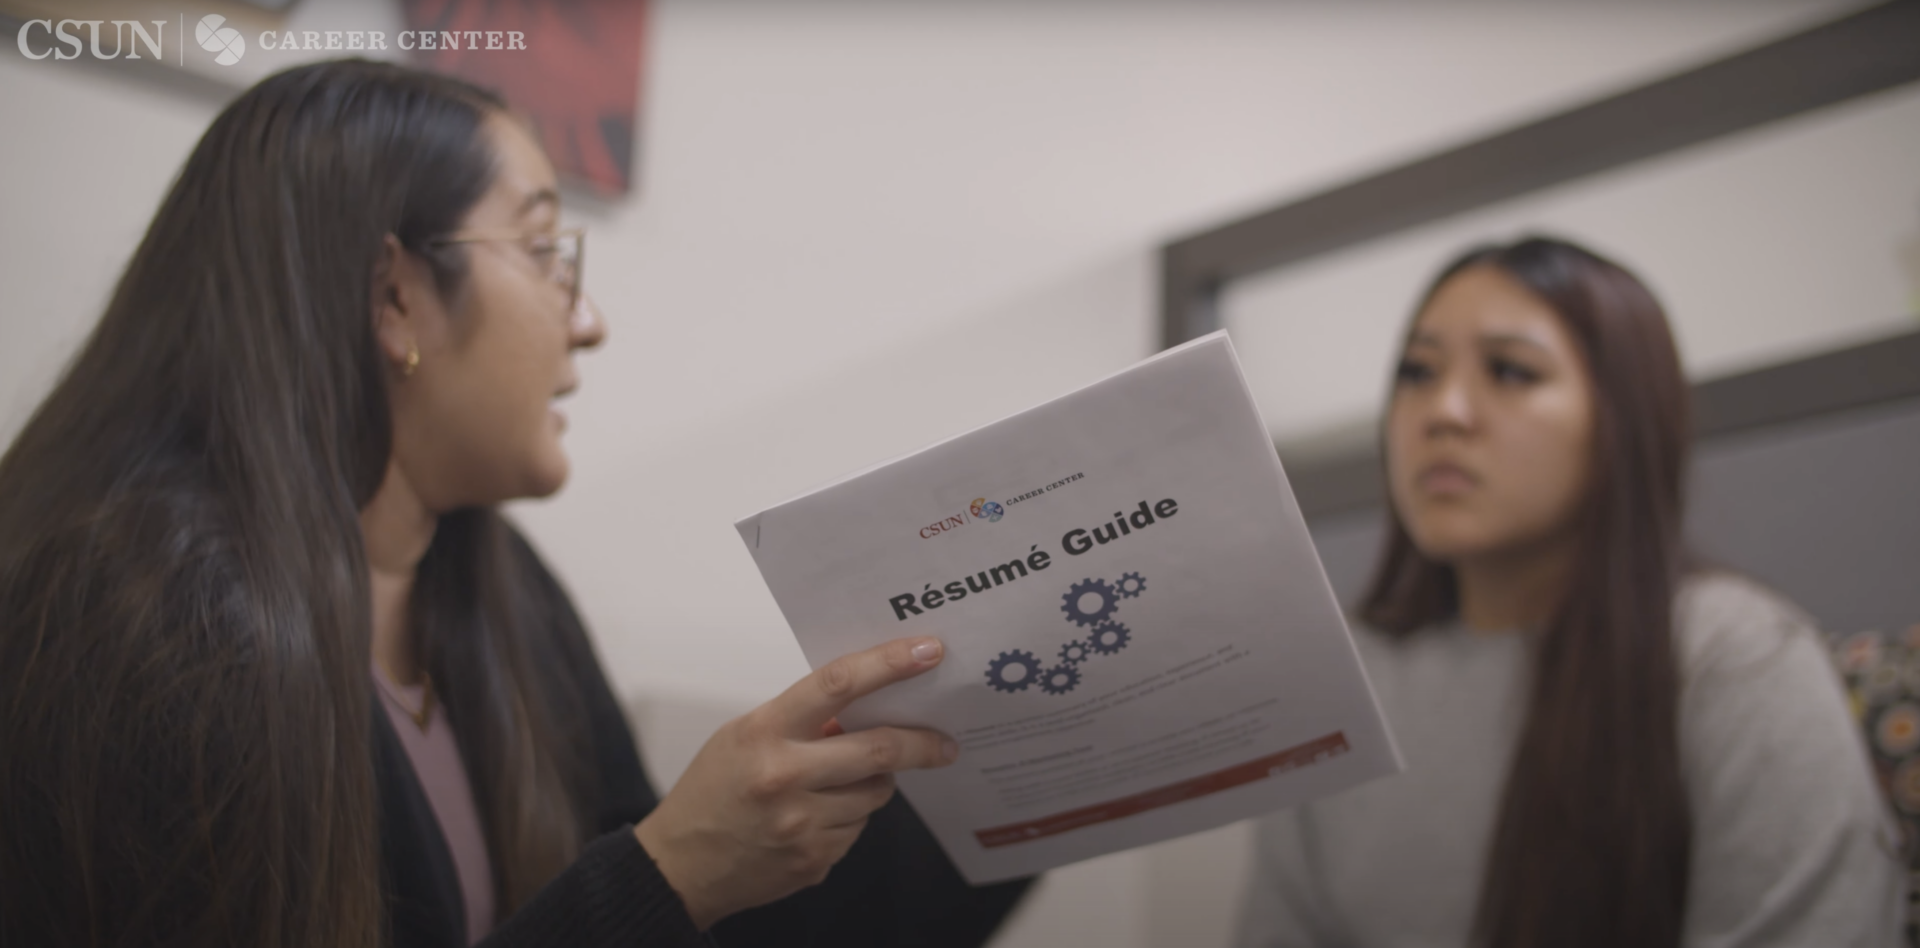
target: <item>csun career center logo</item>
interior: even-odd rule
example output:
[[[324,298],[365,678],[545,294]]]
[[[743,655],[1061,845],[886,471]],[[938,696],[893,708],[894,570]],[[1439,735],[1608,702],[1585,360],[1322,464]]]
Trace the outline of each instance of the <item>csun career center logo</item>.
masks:
[[[944,517],[940,520],[919,529],[918,534],[922,539],[930,539],[967,524],[982,521],[990,523],[1001,521],[1005,514],[1005,508],[1000,502],[990,501],[984,498],[975,498],[969,507],[959,513]]]
[[[196,26],[196,39],[203,49],[216,53],[215,62],[223,66],[230,66],[239,62],[246,52],[245,39],[236,28],[222,26],[226,22],[224,16],[213,14],[202,18]]]

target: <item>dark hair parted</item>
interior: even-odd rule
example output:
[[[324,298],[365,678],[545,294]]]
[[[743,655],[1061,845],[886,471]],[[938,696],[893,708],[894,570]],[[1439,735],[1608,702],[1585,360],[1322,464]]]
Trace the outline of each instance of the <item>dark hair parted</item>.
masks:
[[[1547,303],[1575,339],[1593,384],[1594,438],[1588,496],[1575,525],[1575,566],[1534,651],[1527,716],[1507,779],[1477,908],[1476,939],[1491,948],[1678,947],[1684,916],[1691,830],[1678,746],[1679,671],[1672,626],[1674,596],[1687,563],[1680,532],[1689,438],[1689,393],[1664,312],[1649,290],[1624,268],[1569,242],[1537,237],[1470,251],[1445,267],[1426,293],[1426,301],[1450,278],[1470,268],[1493,267]],[[1390,519],[1383,553],[1360,609],[1363,620],[1401,637],[1458,615],[1455,570],[1420,553],[1397,514]]]
[[[225,108],[192,151],[80,352],[0,461],[0,892],[0,944],[366,946],[380,943],[383,914],[371,745],[370,596],[358,512],[378,488],[392,451],[386,368],[374,334],[373,294],[386,234],[431,263],[443,293],[459,290],[465,257],[428,244],[454,229],[492,184],[496,162],[482,126],[504,103],[479,87],[390,64],[344,60],[291,69],[262,81]],[[422,659],[435,677],[472,776],[504,914],[571,860],[582,842],[588,757],[570,740],[578,701],[527,660],[524,637],[546,633],[566,602],[537,579],[538,561],[507,555],[518,539],[492,509],[447,514],[419,571],[412,602]]]

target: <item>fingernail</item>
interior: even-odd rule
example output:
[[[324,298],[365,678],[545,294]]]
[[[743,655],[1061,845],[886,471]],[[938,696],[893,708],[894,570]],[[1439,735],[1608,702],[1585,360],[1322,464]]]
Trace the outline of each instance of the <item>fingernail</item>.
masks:
[[[928,664],[938,660],[941,654],[941,645],[938,640],[927,639],[913,646],[911,650],[912,657],[919,663]]]
[[[958,743],[951,739],[945,739],[942,744],[942,750],[945,760],[950,763],[957,759],[960,749]]]

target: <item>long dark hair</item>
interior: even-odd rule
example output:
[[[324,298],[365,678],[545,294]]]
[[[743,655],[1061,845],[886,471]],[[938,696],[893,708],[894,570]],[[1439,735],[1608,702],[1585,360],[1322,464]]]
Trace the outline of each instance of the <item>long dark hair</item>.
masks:
[[[492,184],[495,163],[482,126],[502,101],[468,84],[387,64],[348,60],[297,68],[266,79],[223,110],[191,153],[81,351],[0,461],[0,885],[0,943],[369,946],[380,940],[382,912],[372,754],[368,569],[357,514],[379,486],[392,449],[386,370],[373,330],[373,279],[385,234],[430,261],[443,293],[461,287],[466,258],[430,243],[453,229]],[[419,571],[412,605],[419,649],[445,700],[473,780],[503,913],[518,905],[573,857],[582,839],[587,765],[568,734],[579,708],[546,670],[529,664],[526,637],[545,633],[565,599],[528,578],[538,561],[509,555],[518,539],[491,509],[447,514]]]
[[[1567,242],[1537,237],[1470,251],[1443,268],[1426,295],[1469,267],[1495,267],[1549,304],[1577,341],[1594,386],[1595,428],[1589,496],[1579,516],[1573,577],[1536,645],[1527,713],[1492,839],[1476,917],[1476,939],[1492,948],[1637,946],[1655,948],[1680,944],[1690,855],[1690,818],[1682,779],[1677,730],[1680,679],[1671,620],[1676,589],[1687,563],[1681,537],[1682,493],[1689,439],[1689,394],[1664,312],[1649,290],[1623,267]],[[1458,615],[1455,570],[1420,553],[1397,514],[1391,518],[1381,559],[1362,602],[1361,617],[1384,631],[1403,636]]]

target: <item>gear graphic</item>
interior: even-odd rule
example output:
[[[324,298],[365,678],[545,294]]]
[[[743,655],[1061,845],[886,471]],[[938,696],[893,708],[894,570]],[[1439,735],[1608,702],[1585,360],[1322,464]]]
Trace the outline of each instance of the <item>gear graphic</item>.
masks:
[[[1108,621],[1096,626],[1088,640],[1088,645],[1093,651],[1103,655],[1112,655],[1126,648],[1130,639],[1130,631],[1123,623]]]
[[[1059,654],[1061,661],[1067,665],[1074,665],[1085,661],[1090,655],[1087,641],[1075,639],[1062,645]]]
[[[1068,620],[1082,626],[1094,625],[1107,620],[1118,607],[1118,595],[1112,585],[1102,579],[1088,579],[1073,585],[1064,598],[1063,610]],[[1080,606],[1081,599],[1088,594],[1095,594],[1101,598],[1101,605],[1092,612],[1083,611]]]
[[[1042,674],[1041,662],[1031,652],[1016,649],[1002,652],[998,658],[990,662],[985,674],[991,688],[1004,692],[1012,693],[1025,690]],[[1010,678],[1007,673],[1012,666],[1019,666],[1021,674]]]
[[[1045,672],[1040,681],[1040,688],[1047,693],[1056,695],[1065,694],[1073,690],[1080,683],[1080,672],[1074,664],[1061,664]]]
[[[1134,598],[1139,596],[1146,587],[1144,579],[1138,572],[1129,572],[1122,576],[1117,586],[1117,593],[1124,598]]]

